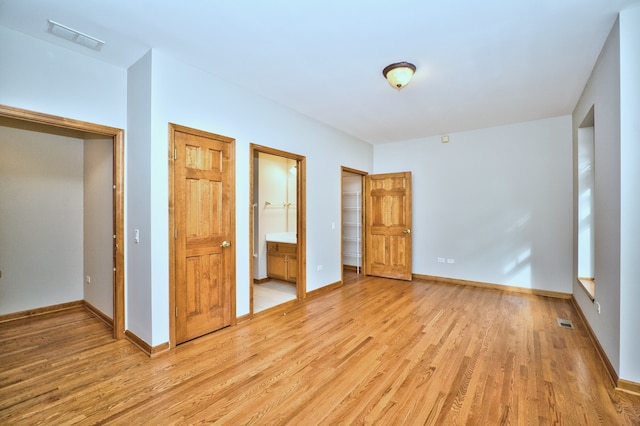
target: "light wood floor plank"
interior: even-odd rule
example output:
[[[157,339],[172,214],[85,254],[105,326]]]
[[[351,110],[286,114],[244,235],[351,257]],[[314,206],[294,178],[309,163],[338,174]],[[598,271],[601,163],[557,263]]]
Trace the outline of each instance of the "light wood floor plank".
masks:
[[[345,275],[345,285],[327,294],[285,308],[266,311],[253,319],[184,344],[151,360],[126,340],[114,341],[106,325],[82,308],[0,324],[0,424],[16,425],[51,424],[195,424],[199,423],[242,424],[395,424],[640,425],[640,397],[616,391],[570,301],[423,281],[407,282],[351,275]],[[573,320],[575,330],[559,328],[557,317]]]

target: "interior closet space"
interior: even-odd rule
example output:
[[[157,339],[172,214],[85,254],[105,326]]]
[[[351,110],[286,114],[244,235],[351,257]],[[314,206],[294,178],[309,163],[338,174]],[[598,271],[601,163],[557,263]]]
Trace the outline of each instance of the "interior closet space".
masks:
[[[114,268],[113,243],[114,239],[113,176],[114,171],[113,138],[6,118],[0,118],[0,251],[0,296],[0,315],[9,314],[84,300],[106,317],[113,318]]]
[[[363,201],[362,197],[363,189],[363,174],[357,173],[343,168],[342,173],[342,259],[343,269],[356,271],[358,273],[362,272],[363,254]]]

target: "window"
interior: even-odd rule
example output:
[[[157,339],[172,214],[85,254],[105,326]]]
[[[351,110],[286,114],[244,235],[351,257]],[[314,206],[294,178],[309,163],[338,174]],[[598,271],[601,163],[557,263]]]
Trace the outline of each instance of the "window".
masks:
[[[593,301],[595,297],[594,248],[595,243],[594,232],[594,184],[595,180],[594,159],[595,140],[594,129],[594,108],[592,107],[578,129],[578,160],[577,169],[578,191],[578,279]]]

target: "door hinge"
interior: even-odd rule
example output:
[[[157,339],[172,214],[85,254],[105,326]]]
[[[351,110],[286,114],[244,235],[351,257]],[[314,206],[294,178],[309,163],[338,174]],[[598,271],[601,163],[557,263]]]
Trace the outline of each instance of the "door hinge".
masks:
[[[174,228],[174,239],[178,239],[177,238],[178,233],[177,228]]]
[[[177,149],[174,149],[173,157],[174,161],[177,160]]]
[[[175,316],[177,319],[178,315],[178,308],[176,305],[175,310]]]

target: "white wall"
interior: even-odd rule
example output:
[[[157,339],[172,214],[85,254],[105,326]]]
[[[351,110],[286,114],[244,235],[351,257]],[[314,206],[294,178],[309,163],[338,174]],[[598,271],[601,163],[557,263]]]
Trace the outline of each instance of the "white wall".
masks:
[[[83,299],[83,141],[79,139],[5,127],[0,127],[0,223],[0,267],[2,274],[0,281],[0,314],[11,313]]]
[[[113,139],[89,139],[84,141],[84,211],[83,215],[84,221],[84,299],[107,316],[113,318],[113,235],[114,231],[113,200]],[[87,276],[91,279],[88,283]]]
[[[620,378],[634,382],[640,382],[640,340],[638,336],[640,289],[636,280],[640,273],[640,244],[637,237],[640,233],[640,125],[640,81],[640,7],[636,6],[621,12],[612,29],[573,114],[574,144],[577,144],[577,126],[594,105],[595,151],[595,204],[594,208],[595,252],[594,268],[595,276],[595,301],[601,306],[600,313],[578,284],[574,284],[574,295],[595,334]]]
[[[370,171],[373,154],[371,146],[189,66],[182,64],[159,52],[149,53],[129,70],[124,70],[0,26],[0,56],[4,59],[0,72],[0,104],[126,129],[125,214],[126,328],[153,346],[168,341],[168,204],[167,123],[171,122],[236,138],[236,195],[237,315],[249,313],[249,181],[249,146],[251,142],[307,156],[307,291],[341,280],[340,242],[340,165]],[[141,239],[139,244],[132,243],[133,229],[140,229]],[[317,265],[323,265],[323,271],[317,271]]]
[[[285,232],[290,232],[297,233],[297,217],[298,213],[297,198],[297,161],[289,159],[285,162],[286,178],[286,200],[289,205],[286,210],[286,227]],[[295,172],[295,173],[290,172],[293,167]]]
[[[438,137],[378,145],[374,149],[374,173],[412,171],[413,219],[413,273],[568,293],[572,290],[572,157],[570,116],[566,116],[473,131],[449,134],[450,143],[442,143]],[[438,263],[437,258],[454,259],[455,263]]]
[[[63,48],[0,26],[0,56],[2,63],[0,70],[0,104],[118,128],[125,128],[127,115],[127,71]],[[125,131],[125,145],[129,144],[127,135]],[[127,220],[127,208],[125,204],[125,224]],[[127,177],[125,175],[125,194]],[[83,235],[81,226],[79,235]],[[124,251],[129,250],[125,244]],[[94,302],[98,300],[90,296]]]
[[[118,68],[58,46],[0,26],[0,57],[2,61],[0,68],[0,104],[31,110],[118,128],[124,128],[126,121],[126,70]]]
[[[640,276],[640,216],[640,38],[640,7],[636,6],[620,13],[620,73],[621,115],[620,120],[621,166],[621,222],[620,295],[621,305],[620,338],[621,342],[620,355],[620,377],[640,384],[640,340],[637,327],[640,322],[640,310],[637,306],[640,302],[640,286],[637,281]]]
[[[128,292],[128,328],[153,346],[168,341],[168,198],[167,123],[173,123],[236,138],[236,237],[234,244],[236,251],[236,307],[238,316],[249,313],[249,291],[252,279],[249,275],[249,144],[253,143],[307,156],[307,290],[310,291],[341,280],[340,237],[340,185],[342,165],[362,170],[370,170],[372,165],[372,150],[371,146],[237,87],[228,84],[198,69],[181,63],[159,51],[154,51],[129,71],[129,102],[128,195],[129,206],[127,235],[130,240],[133,227],[149,225],[148,240],[132,248],[128,260],[128,286],[141,289]],[[147,105],[151,113],[151,130],[148,137],[147,117],[142,114]],[[151,83],[150,94],[145,93],[144,85]],[[144,220],[148,211],[151,215],[149,223]],[[142,144],[140,148],[132,149],[131,144]],[[317,265],[323,265],[323,270],[317,271]]]
[[[152,111],[151,96],[151,51],[129,69],[127,83],[128,96],[127,101],[128,127],[127,126],[126,166],[127,186],[126,190],[127,210],[127,222],[125,226],[125,240],[127,264],[126,271],[127,276],[125,318],[126,328],[145,341],[151,344],[153,326],[152,309],[164,309],[168,311],[168,302],[154,307],[152,300],[151,252],[154,242],[151,227],[151,118]],[[136,228],[139,232],[139,243],[133,243]],[[164,206],[158,206],[164,210],[168,210],[168,198]],[[168,240],[164,238],[159,244],[168,244]],[[168,222],[163,233],[168,233]],[[164,325],[168,330],[168,321]],[[168,186],[168,178],[164,181]],[[165,157],[168,151],[164,149]]]
[[[594,110],[594,238],[594,263],[595,297],[601,308],[601,314],[598,313],[594,305],[577,281],[577,260],[574,260],[573,295],[616,371],[620,372],[620,182],[620,57],[619,52],[620,38],[618,26],[616,22],[605,44],[573,113],[573,137],[575,164],[577,168],[577,143],[578,128],[593,106]]]

